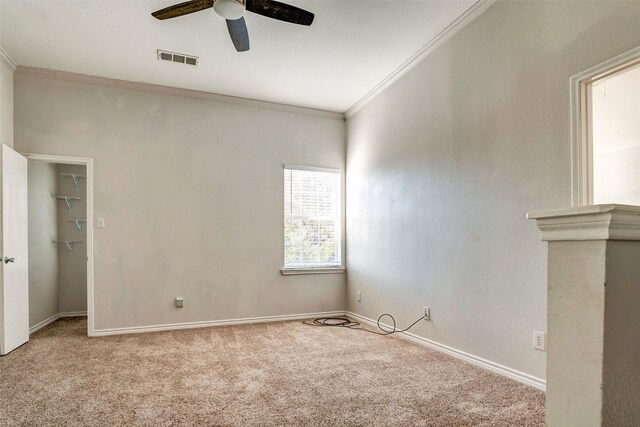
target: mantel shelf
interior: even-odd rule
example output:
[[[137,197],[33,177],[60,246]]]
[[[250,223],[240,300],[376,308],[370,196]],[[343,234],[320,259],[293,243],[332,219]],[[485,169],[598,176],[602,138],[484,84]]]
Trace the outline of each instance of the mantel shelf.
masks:
[[[640,206],[607,204],[533,212],[526,215],[528,219],[534,219],[541,233],[541,240],[548,241],[596,240],[640,240]]]

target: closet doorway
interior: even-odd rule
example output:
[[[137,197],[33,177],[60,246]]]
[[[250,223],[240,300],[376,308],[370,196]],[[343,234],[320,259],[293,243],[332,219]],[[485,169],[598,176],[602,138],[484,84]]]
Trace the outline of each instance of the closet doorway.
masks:
[[[35,154],[24,154],[28,161],[29,268],[29,320],[30,334],[61,318],[70,317],[87,317],[87,335],[92,337],[94,328],[93,280],[93,161],[89,158],[83,158]]]

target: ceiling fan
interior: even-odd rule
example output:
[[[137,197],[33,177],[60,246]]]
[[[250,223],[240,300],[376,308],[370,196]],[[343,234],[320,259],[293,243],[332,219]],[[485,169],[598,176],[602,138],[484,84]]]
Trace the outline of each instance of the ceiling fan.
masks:
[[[212,7],[218,15],[226,19],[227,27],[233,43],[237,51],[241,52],[249,50],[249,41],[247,29],[243,15],[245,10],[274,19],[301,25],[309,26],[313,22],[314,14],[305,10],[273,0],[193,0],[178,4],[153,12],[152,16],[160,20],[174,18],[207,9]]]

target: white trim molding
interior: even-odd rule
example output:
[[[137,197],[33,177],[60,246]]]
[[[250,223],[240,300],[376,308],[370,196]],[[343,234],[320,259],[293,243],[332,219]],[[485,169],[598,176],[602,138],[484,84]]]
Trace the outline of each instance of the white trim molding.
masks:
[[[0,61],[9,67],[13,73],[16,71],[17,65],[16,63],[5,50],[1,47],[0,48]]]
[[[343,311],[332,311],[328,312],[309,313],[299,314],[257,317],[247,318],[229,319],[205,321],[154,325],[104,329],[95,330],[93,336],[105,336],[140,333],[174,330],[236,325],[258,323],[264,323],[284,321],[311,319],[321,317],[329,317],[342,316],[346,313]]]
[[[281,269],[281,273],[283,276],[296,275],[326,274],[343,274],[346,272],[346,268],[342,267],[326,267],[324,268],[285,268]]]
[[[44,320],[29,328],[29,333],[30,335],[54,322],[60,318],[60,314],[58,313]]]
[[[86,317],[87,315],[87,311],[73,311],[71,312],[63,312],[59,313],[59,317],[62,318],[81,317]]]
[[[475,3],[465,12],[407,60],[346,111],[344,114],[347,119],[351,117],[375,98],[389,86],[409,71],[440,46],[474,20],[489,8],[489,7],[498,0],[480,0]]]
[[[28,153],[21,153],[29,160],[53,163],[82,165],[86,166],[86,187],[87,191],[86,198],[87,214],[86,218],[88,223],[86,235],[87,240],[86,244],[87,252],[87,329],[88,336],[93,336],[95,312],[94,297],[94,282],[95,278],[94,271],[94,184],[93,158],[89,158],[68,156]]]
[[[594,82],[614,75],[623,72],[629,68],[640,64],[640,47],[631,50],[577,74],[570,78],[570,99],[571,163],[571,175],[572,203],[573,207],[593,204],[593,156],[592,152],[590,107],[591,87]]]
[[[560,209],[527,213],[527,219],[536,219],[536,224],[540,231],[542,241],[593,240],[640,240],[640,207],[635,206],[608,204],[577,207],[568,209]]]
[[[292,165],[284,164],[283,167],[286,170],[295,170],[315,172],[323,172],[341,174],[343,173],[343,170],[339,168],[330,168],[320,167],[301,165]]]
[[[257,108],[262,108],[340,120],[344,120],[344,114],[340,112],[335,112],[258,100],[224,95],[208,92],[158,85],[136,82],[101,77],[34,67],[19,66],[16,73],[16,77],[27,77],[56,80],[105,86],[115,88],[172,96],[177,96],[206,101],[227,103]]]
[[[417,335],[409,332],[398,332],[397,335],[408,340],[428,347],[490,371],[531,387],[544,391],[546,390],[546,381],[542,379],[488,360]],[[377,322],[370,318],[347,311],[346,315],[355,319],[363,322],[371,326],[377,326]],[[392,330],[392,326],[381,323],[381,325]]]
[[[87,311],[76,311],[74,312],[66,312],[58,313],[42,321],[31,327],[30,326],[29,333],[30,335],[39,330],[45,327],[59,319],[63,318],[78,317],[87,317]]]

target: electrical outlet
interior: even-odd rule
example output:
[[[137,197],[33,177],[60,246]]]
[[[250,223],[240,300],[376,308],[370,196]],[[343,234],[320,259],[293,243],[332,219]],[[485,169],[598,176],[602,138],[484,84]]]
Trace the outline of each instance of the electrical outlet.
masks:
[[[430,320],[430,307],[426,306],[423,307],[424,312],[424,316],[425,320]]]
[[[533,336],[533,348],[539,350],[544,351],[546,348],[546,334],[543,332],[538,331],[534,331]]]
[[[176,297],[175,300],[175,305],[177,308],[181,308],[184,307],[184,298],[182,297]]]
[[[361,291],[357,292],[357,302],[361,302],[362,298],[361,292],[359,292]]]

